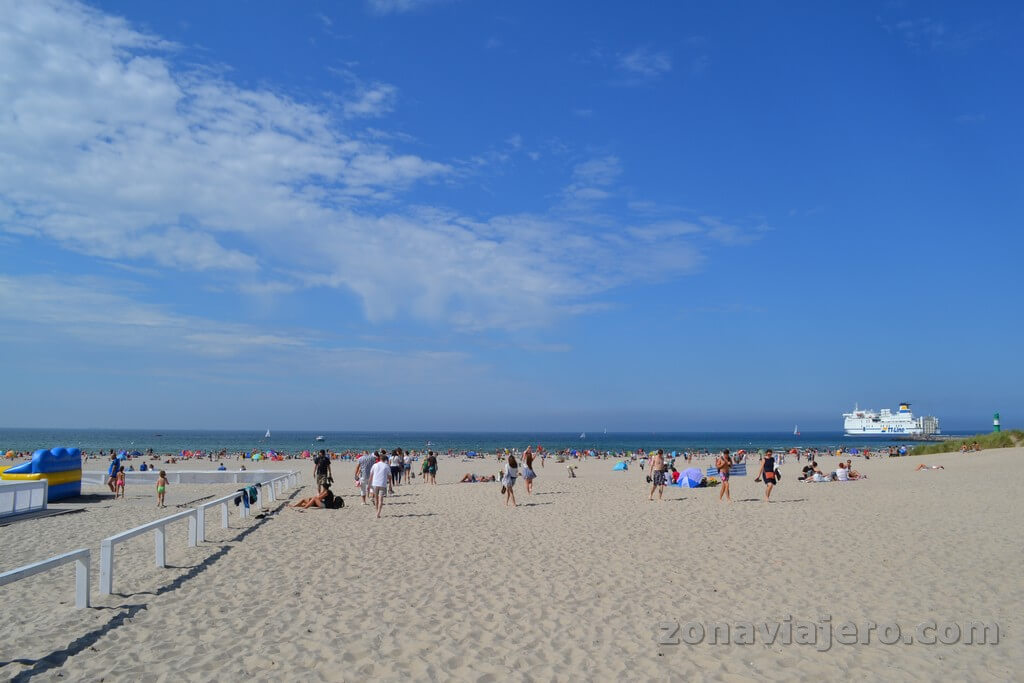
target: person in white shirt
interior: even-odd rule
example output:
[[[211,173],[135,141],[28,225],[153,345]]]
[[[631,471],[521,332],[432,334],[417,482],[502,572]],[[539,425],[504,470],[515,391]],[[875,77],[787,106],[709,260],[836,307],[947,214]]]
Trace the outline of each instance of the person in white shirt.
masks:
[[[386,455],[379,455],[376,462],[370,470],[370,476],[375,506],[376,506],[376,517],[380,519],[384,499],[391,481],[391,469],[388,463]]]
[[[837,481],[850,481],[849,476],[849,471],[845,468],[845,463],[840,462],[838,468],[835,472],[835,476]]]
[[[513,490],[516,479],[518,475],[518,466],[514,455],[509,455],[506,464],[503,469],[502,478],[503,490],[506,495],[505,503],[507,507],[511,501],[511,506],[515,507],[516,503]]]

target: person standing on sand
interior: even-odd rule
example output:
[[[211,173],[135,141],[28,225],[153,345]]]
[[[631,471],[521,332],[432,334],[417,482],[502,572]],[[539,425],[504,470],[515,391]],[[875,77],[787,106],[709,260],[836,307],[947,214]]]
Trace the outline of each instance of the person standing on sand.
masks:
[[[502,476],[502,492],[506,494],[505,505],[508,506],[511,500],[511,506],[515,507],[516,503],[513,490],[516,479],[518,475],[518,466],[514,455],[510,454],[503,469]]]
[[[773,489],[777,482],[775,464],[775,460],[772,449],[768,449],[761,461],[758,475],[755,481],[759,481],[763,480],[766,486],[765,495],[765,501],[770,503],[770,496]]]
[[[650,502],[654,500],[654,493],[657,488],[659,500],[662,499],[664,489],[666,481],[665,466],[663,451],[660,449],[651,457],[650,464],[650,469],[652,480],[652,486],[649,498]]]
[[[427,476],[431,485],[436,485],[436,476],[438,468],[436,455],[430,450],[426,461],[427,467]]]
[[[533,480],[537,476],[532,468],[534,460],[534,455],[530,446],[528,446],[523,455],[524,464],[523,473],[523,477],[527,494],[532,495]]]
[[[166,488],[169,483],[164,470],[160,470],[158,479],[156,483],[157,502],[157,506],[162,508],[166,507],[165,502],[165,498]]]
[[[113,450],[111,450],[111,459],[109,464],[107,482],[108,488],[116,495],[116,484],[117,474],[120,467],[120,462]]]
[[[328,487],[333,481],[330,458],[326,454],[325,450],[320,450],[318,455],[313,459],[314,471],[314,478],[319,490]]]
[[[356,461],[355,476],[359,483],[362,502],[363,506],[367,504],[367,496],[370,491],[370,475],[372,467],[376,463],[377,458],[375,453],[365,453]]]
[[[116,477],[115,490],[115,498],[120,497],[125,499],[125,490],[126,480],[125,467],[120,466]]]
[[[725,449],[716,460],[715,465],[719,472],[722,481],[720,487],[720,493],[719,497],[720,501],[725,497],[726,502],[731,502],[731,498],[729,490],[729,473],[732,462],[729,449]]]
[[[391,469],[387,459],[386,451],[382,454],[377,456],[377,462],[372,466],[370,474],[376,511],[376,517],[380,519],[385,495],[386,495],[391,485]]]

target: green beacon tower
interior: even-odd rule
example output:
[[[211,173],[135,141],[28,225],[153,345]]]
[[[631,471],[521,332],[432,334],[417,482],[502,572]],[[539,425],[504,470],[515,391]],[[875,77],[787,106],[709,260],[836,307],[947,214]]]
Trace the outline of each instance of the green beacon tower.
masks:
[[[993,432],[1001,432],[1000,416],[998,412],[995,412],[993,419]]]

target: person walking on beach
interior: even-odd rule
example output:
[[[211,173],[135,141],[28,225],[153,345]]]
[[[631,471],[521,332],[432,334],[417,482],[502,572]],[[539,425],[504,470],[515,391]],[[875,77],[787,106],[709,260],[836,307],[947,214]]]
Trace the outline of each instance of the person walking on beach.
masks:
[[[376,509],[376,517],[380,518],[385,495],[386,495],[391,485],[391,469],[387,459],[386,451],[377,456],[377,461],[371,468],[370,474],[373,490],[374,502]]]
[[[726,502],[731,502],[731,498],[729,490],[729,473],[732,462],[729,449],[725,449],[716,460],[715,465],[719,472],[722,481],[721,482],[719,500],[725,497]]]
[[[762,481],[766,484],[765,497],[765,501],[770,503],[770,496],[774,487],[777,483],[777,476],[775,458],[771,449],[768,449],[761,461],[759,471],[755,481]]]
[[[433,451],[429,451],[426,461],[427,468],[426,472],[430,484],[436,485],[436,476],[438,468],[436,456]]]
[[[514,494],[514,487],[516,479],[518,475],[518,468],[515,456],[510,454],[503,469],[502,476],[502,492],[506,494],[505,505],[509,506],[510,501],[512,508],[516,506]]]
[[[402,448],[397,448],[393,450],[389,460],[393,485],[396,486],[401,483],[402,465]],[[393,487],[391,492],[393,493]]]
[[[664,489],[666,482],[665,463],[663,451],[664,450],[660,449],[652,455],[650,462],[650,467],[652,486],[649,497],[650,502],[654,500],[654,493],[657,488],[659,500],[662,500]]]
[[[320,449],[318,456],[313,460],[314,470],[314,478],[318,487],[318,491],[329,486],[333,481],[330,458],[326,454],[325,450]]]
[[[165,496],[167,485],[169,483],[164,470],[160,470],[156,484],[157,502],[157,506],[162,508],[166,507],[165,502]]]
[[[376,453],[365,453],[356,461],[355,477],[358,481],[363,505],[367,505],[367,496],[370,491],[370,482],[371,470],[373,466],[377,461]]]
[[[534,455],[531,447],[528,446],[523,455],[524,464],[522,477],[523,476],[526,492],[528,495],[532,495],[533,480],[536,476],[535,472],[533,469]]]
[[[116,498],[116,482],[117,476],[120,466],[120,461],[112,449],[111,452],[111,458],[108,469],[107,484],[112,493],[115,493]]]

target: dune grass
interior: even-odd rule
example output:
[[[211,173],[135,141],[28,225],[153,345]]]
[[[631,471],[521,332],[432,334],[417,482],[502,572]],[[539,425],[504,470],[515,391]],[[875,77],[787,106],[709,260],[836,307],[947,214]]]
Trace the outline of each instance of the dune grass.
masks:
[[[958,452],[964,444],[970,447],[976,442],[983,449],[1016,447],[1024,445],[1024,431],[1015,430],[980,434],[962,439],[927,444],[915,446],[910,452],[911,456],[951,452]]]

